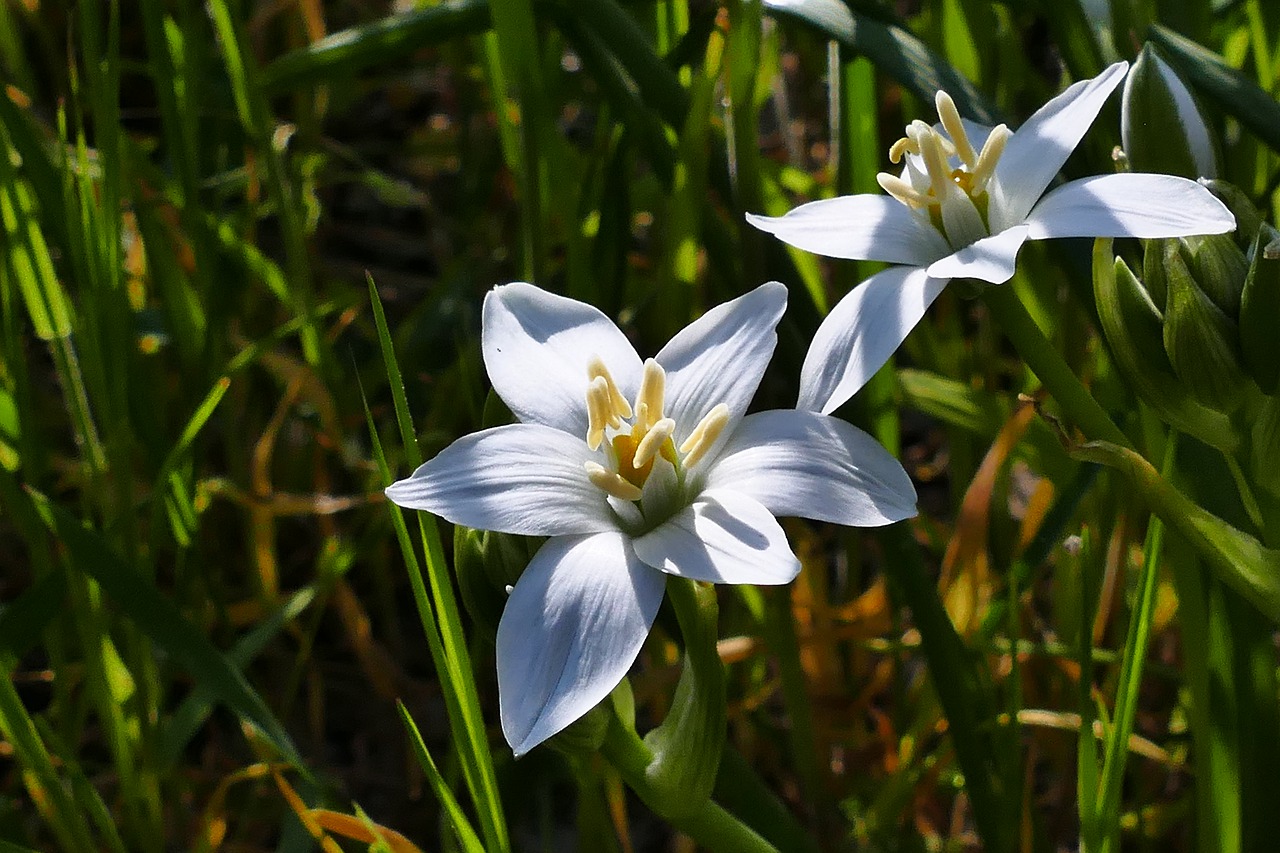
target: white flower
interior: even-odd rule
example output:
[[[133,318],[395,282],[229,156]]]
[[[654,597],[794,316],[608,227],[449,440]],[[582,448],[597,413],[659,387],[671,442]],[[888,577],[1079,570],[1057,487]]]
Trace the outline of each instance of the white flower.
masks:
[[[889,358],[951,278],[969,277],[1000,285],[1013,276],[1017,252],[1025,240],[1059,237],[1168,237],[1229,232],[1236,226],[1232,215],[1208,190],[1191,180],[1165,175],[1124,173],[1080,179],[1044,192],[1126,72],[1127,63],[1118,62],[1093,79],[1077,82],[1037,111],[1016,133],[1001,125],[991,129],[960,118],[951,97],[940,91],[935,101],[942,122],[934,127],[916,120],[890,151],[891,161],[905,164],[901,175],[879,174],[878,181],[890,195],[857,195],[810,202],[776,218],[748,215],[750,223],[801,249],[832,257],[883,261],[899,265],[873,275],[840,301],[820,326],[802,368],[799,408],[829,413],[851,397]]]
[[[786,305],[786,288],[775,281],[713,309],[675,336],[653,359],[643,362],[620,330],[596,308],[519,282],[495,288],[485,299],[481,349],[493,387],[521,422],[464,436],[386,492],[397,505],[434,512],[459,525],[548,538],[513,588],[500,622],[496,646],[502,729],[515,754],[521,755],[592,709],[622,680],[643,645],[663,596],[667,574],[711,582],[778,584],[792,580],[800,568],[774,515],[799,516],[849,525],[878,526],[915,515],[915,492],[903,468],[872,437],[837,419],[806,411],[767,411],[744,416],[776,344],[775,328]]]

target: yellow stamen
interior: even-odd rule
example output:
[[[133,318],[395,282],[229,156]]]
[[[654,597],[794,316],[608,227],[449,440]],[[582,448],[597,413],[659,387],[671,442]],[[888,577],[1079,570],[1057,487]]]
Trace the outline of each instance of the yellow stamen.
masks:
[[[877,174],[876,179],[880,186],[890,195],[907,206],[920,208],[927,207],[929,203],[928,197],[918,191],[907,181],[897,176],[883,172]]]
[[[889,151],[889,158],[892,163],[897,164],[901,162],[903,158],[907,153],[918,154],[919,150],[918,145],[912,139],[904,137],[900,139],[892,145]]]
[[[608,389],[608,398],[611,408],[622,418],[630,418],[633,413],[630,405],[618,387],[603,361],[597,356],[593,356],[588,364],[588,377],[593,380],[599,377],[604,379],[607,383]]]
[[[936,134],[930,133],[930,135],[920,137],[921,155],[925,163],[926,171],[929,177],[934,196],[940,202],[947,198],[953,185],[950,179],[951,170],[947,162],[947,156],[943,148],[942,142]]]
[[[939,90],[935,99],[935,103],[942,125],[947,132],[956,152],[964,164],[972,169],[978,161],[954,102],[946,92]]]
[[[618,474],[593,461],[589,461],[583,464],[590,482],[610,495],[624,501],[638,501],[642,495],[641,489]]]
[[[1004,124],[1000,124],[991,131],[972,170],[973,182],[972,196],[983,192],[992,175],[1007,141],[1013,133]]]
[[[664,443],[672,437],[676,427],[674,420],[670,418],[663,418],[653,425],[639,442],[632,463],[632,468],[639,469],[649,463],[656,457]]]
[[[663,419],[664,415],[663,411],[665,390],[665,371],[652,357],[644,363],[642,379],[635,406],[636,413],[635,428],[647,432],[657,422]]]
[[[727,405],[721,403],[716,406],[702,419],[678,450],[684,455],[683,464],[685,468],[691,468],[697,464],[714,444],[728,423],[730,414]]]
[[[603,440],[606,427],[619,428],[622,422],[611,404],[607,379],[599,376],[590,381],[587,389],[586,398],[589,422],[586,440],[591,450],[598,449]]]

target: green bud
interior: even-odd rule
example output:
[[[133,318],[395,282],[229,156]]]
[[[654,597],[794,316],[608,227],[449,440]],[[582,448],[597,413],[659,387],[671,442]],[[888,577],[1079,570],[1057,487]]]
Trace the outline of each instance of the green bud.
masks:
[[[454,566],[462,599],[467,611],[490,640],[496,635],[497,627],[508,596],[506,589],[516,583],[540,543],[536,540],[500,533],[476,530],[459,525],[454,527]]]
[[[1175,373],[1186,385],[1191,394],[1210,407],[1229,414],[1239,406],[1247,389],[1247,380],[1239,362],[1239,340],[1236,325],[1199,287],[1179,251],[1172,251],[1165,254],[1165,270],[1168,289],[1163,334],[1165,349]]]
[[[1254,205],[1246,193],[1231,183],[1221,180],[1201,180],[1200,183],[1210,190],[1216,197],[1226,205],[1237,221],[1236,238],[1247,244],[1263,223],[1262,215]]]
[[[1220,234],[1184,238],[1183,243],[1189,248],[1191,260],[1190,267],[1197,283],[1207,296],[1230,318],[1237,317],[1240,307],[1240,301],[1248,266],[1244,253],[1237,245],[1232,234]]]
[[[1207,443],[1231,452],[1238,442],[1229,418],[1222,413],[1203,405],[1192,397],[1174,372],[1164,348],[1163,335],[1163,318],[1145,289],[1122,259],[1113,255],[1111,239],[1097,239],[1094,245],[1093,274],[1094,292],[1102,330],[1119,372],[1141,398],[1164,420],[1181,431],[1194,436]]]
[[[1143,48],[1127,75],[1122,93],[1121,120],[1122,144],[1133,171],[1178,175],[1193,179],[1200,177],[1216,178],[1217,170],[1214,147],[1206,122],[1187,86],[1179,76],[1158,54],[1149,42]]]
[[[1157,308],[1162,312],[1165,306],[1167,290],[1166,278],[1164,271],[1164,256],[1170,244],[1176,241],[1168,239],[1150,239],[1144,241],[1143,270],[1142,283]],[[1108,250],[1111,244],[1108,240]]]
[[[614,713],[607,699],[549,739],[547,743],[557,750],[571,756],[585,756],[597,753],[604,741]]]
[[[1246,369],[1265,394],[1280,393],[1280,232],[1264,223],[1257,233],[1250,251],[1250,260],[1243,290],[1239,319],[1239,330],[1243,359]]]
[[[1276,497],[1280,497],[1280,398],[1273,396],[1267,396],[1253,419],[1251,430],[1250,466],[1253,482]]]

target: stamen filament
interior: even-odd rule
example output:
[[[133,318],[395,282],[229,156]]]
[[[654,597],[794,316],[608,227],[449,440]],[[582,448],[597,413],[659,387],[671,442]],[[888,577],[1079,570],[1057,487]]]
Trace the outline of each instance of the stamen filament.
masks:
[[[645,431],[651,429],[653,425],[664,418],[665,370],[651,357],[644,364],[642,379],[635,406],[636,413],[635,428]]]
[[[680,453],[684,455],[683,464],[685,468],[691,468],[697,464],[714,444],[728,423],[730,413],[727,405],[722,403],[715,406],[699,423],[679,448]]]
[[[641,489],[618,474],[593,461],[588,461],[583,464],[589,480],[592,484],[601,489],[611,496],[626,501],[639,501],[643,494]]]
[[[964,164],[972,170],[975,166],[977,159],[957,109],[953,100],[946,92],[939,90],[935,98],[935,104],[941,123],[948,134],[956,152]]]

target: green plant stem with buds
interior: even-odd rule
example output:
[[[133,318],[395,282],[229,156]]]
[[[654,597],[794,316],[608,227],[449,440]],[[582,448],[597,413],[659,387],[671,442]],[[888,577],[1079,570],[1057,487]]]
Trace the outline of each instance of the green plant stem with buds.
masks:
[[[679,830],[709,850],[730,853],[778,853],[775,847],[736,817],[709,799],[703,801],[702,806],[687,812],[673,812],[662,804],[677,801],[681,792],[661,789],[660,783],[647,772],[654,757],[653,753],[637,734],[615,717],[610,722],[601,750],[606,759],[617,769],[624,780],[648,806]]]

